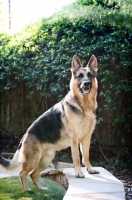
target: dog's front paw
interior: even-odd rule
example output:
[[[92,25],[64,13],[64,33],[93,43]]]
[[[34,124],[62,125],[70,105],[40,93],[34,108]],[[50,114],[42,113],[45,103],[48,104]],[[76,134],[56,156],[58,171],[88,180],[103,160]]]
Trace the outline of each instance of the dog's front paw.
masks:
[[[89,171],[87,170],[89,174],[99,174],[100,172],[96,170],[93,169]]]
[[[77,178],[84,178],[85,177],[83,173],[81,172],[77,174],[75,174],[76,179]]]

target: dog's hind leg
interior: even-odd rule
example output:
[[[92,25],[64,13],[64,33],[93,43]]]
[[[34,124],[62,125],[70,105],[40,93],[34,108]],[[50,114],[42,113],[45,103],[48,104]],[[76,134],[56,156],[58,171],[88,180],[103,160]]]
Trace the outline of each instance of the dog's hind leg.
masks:
[[[39,161],[40,163],[42,149],[40,147],[39,143],[35,143],[37,144],[35,146],[33,140],[32,141],[33,145],[28,146],[30,145],[29,144],[27,140],[25,143],[21,151],[22,153],[21,157],[22,163],[22,169],[19,175],[20,179],[21,182],[24,189],[25,190],[27,191],[31,189],[28,186],[26,178],[27,178],[28,173],[35,169],[36,167],[37,165],[38,167]]]
[[[22,170],[19,174],[20,180],[24,190],[26,191],[30,191],[31,190],[28,186],[27,181],[26,179],[28,174],[32,169],[32,167],[27,166],[26,163],[23,163],[22,168]]]
[[[48,151],[44,152],[39,162],[37,167],[34,169],[30,175],[31,178],[36,186],[40,189],[48,189],[44,187],[43,187],[39,181],[38,178],[39,180],[39,176],[40,172],[41,172],[47,168],[51,162],[55,155],[55,152],[50,150],[48,153]]]
[[[28,186],[26,178],[27,178],[28,173],[32,171],[32,170],[36,168],[36,165],[37,167],[40,160],[39,155],[37,153],[34,155],[29,155],[31,156],[30,159],[26,159],[26,162],[23,162],[22,167],[22,169],[19,175],[20,179],[21,182],[24,189],[24,190],[28,191],[31,190]]]

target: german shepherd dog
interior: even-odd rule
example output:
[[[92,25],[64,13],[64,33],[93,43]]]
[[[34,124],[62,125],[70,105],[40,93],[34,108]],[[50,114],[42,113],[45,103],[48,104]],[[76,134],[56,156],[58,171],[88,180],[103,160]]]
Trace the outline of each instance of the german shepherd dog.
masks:
[[[90,164],[89,159],[89,151],[91,136],[96,124],[96,118],[95,111],[97,107],[96,97],[97,91],[98,86],[96,76],[98,70],[96,57],[92,55],[86,67],[84,68],[81,63],[78,57],[74,54],[72,61],[71,67],[71,71],[72,75],[70,83],[70,89],[69,93],[65,96],[63,100],[56,104],[51,108],[44,113],[33,122],[24,135],[12,160],[8,160],[0,156],[0,165],[8,170],[12,170],[16,168],[21,165],[22,169],[20,172],[20,180],[25,191],[31,190],[27,185],[26,178],[30,171],[30,176],[36,186],[40,189],[47,189],[41,185],[38,179],[40,172],[47,168],[51,162],[55,155],[56,151],[71,147],[73,161],[75,172],[75,176],[78,178],[84,178],[84,175],[81,169],[80,164],[79,150],[78,146],[80,145],[80,147],[83,159],[83,163],[90,174],[96,174],[100,172],[94,170]]]

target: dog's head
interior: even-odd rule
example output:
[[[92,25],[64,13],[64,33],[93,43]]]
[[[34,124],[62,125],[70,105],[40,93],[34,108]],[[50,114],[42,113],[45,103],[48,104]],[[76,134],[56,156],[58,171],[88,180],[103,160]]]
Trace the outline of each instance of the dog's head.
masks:
[[[78,88],[79,88],[80,92],[85,95],[90,93],[92,86],[92,81],[96,76],[98,68],[97,67],[97,60],[95,56],[93,54],[91,57],[86,67],[84,68],[81,63],[79,59],[76,55],[74,55],[72,61],[71,72],[72,70],[72,77],[76,83]]]

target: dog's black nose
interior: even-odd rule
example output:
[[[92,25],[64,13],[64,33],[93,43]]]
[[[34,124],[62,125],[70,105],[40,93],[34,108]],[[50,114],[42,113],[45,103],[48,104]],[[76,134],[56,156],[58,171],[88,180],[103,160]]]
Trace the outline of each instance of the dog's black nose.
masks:
[[[84,84],[85,86],[89,86],[90,85],[90,81],[88,81],[84,82]]]

